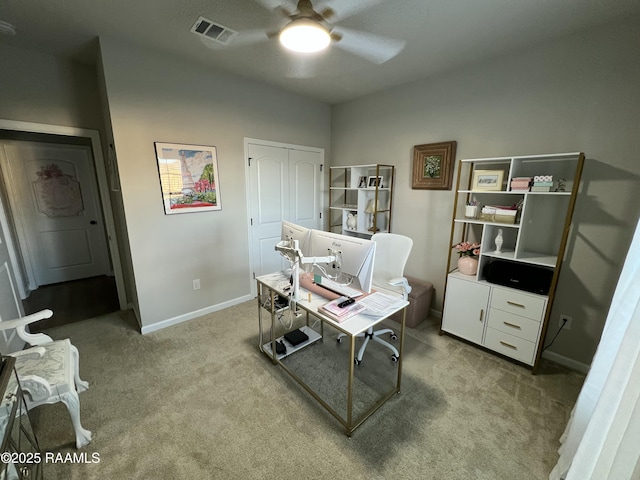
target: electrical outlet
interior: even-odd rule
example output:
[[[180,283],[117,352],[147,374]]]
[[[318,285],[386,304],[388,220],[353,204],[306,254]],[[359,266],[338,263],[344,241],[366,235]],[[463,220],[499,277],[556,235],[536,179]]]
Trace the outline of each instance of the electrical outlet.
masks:
[[[572,317],[571,317],[567,315],[560,315],[559,320],[559,327],[568,330],[570,330],[571,327]]]
[[[193,290],[199,290],[200,288],[200,279],[194,279],[193,282]]]

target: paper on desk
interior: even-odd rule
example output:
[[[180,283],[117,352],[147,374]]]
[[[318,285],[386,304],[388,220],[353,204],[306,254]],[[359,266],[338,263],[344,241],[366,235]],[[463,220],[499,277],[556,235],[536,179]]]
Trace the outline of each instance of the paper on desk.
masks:
[[[375,292],[361,299],[356,302],[367,307],[362,313],[366,315],[379,316],[383,316],[389,314],[399,307],[400,305],[404,303],[404,299],[397,296],[389,295],[382,292]]]

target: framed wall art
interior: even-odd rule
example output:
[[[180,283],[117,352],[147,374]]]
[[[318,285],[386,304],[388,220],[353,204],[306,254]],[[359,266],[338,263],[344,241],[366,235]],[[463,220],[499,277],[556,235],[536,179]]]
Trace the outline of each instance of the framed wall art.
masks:
[[[221,200],[216,147],[154,142],[161,187],[164,210],[166,215],[217,210],[221,210]]]
[[[502,190],[502,184],[504,173],[502,170],[474,170],[472,189],[474,190],[497,191]]]
[[[439,143],[416,145],[413,152],[413,168],[412,189],[435,189],[450,190],[452,186],[453,173],[456,149],[456,142],[453,141]]]

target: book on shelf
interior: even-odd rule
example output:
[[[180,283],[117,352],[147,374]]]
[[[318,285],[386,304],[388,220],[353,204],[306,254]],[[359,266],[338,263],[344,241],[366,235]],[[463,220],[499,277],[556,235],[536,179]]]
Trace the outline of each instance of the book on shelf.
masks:
[[[531,189],[532,192],[550,192],[554,191],[553,187],[551,186],[547,186],[535,185],[534,183],[534,185]]]
[[[340,323],[364,311],[366,307],[356,301],[355,302],[343,307],[339,307],[338,305],[348,299],[348,297],[342,296],[317,308],[320,312]]]

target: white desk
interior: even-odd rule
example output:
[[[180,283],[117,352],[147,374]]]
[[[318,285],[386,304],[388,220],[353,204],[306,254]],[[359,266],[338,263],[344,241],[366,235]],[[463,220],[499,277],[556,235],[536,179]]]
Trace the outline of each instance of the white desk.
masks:
[[[353,419],[353,385],[355,362],[355,349],[356,335],[365,332],[369,327],[373,327],[398,311],[405,310],[409,303],[406,301],[398,305],[396,309],[381,317],[374,317],[367,315],[357,315],[339,323],[318,311],[319,307],[327,302],[327,298],[311,293],[311,302],[308,298],[309,293],[301,287],[297,306],[306,313],[307,326],[301,329],[309,336],[309,340],[293,348],[288,347],[286,355],[276,355],[276,344],[275,329],[276,315],[275,300],[278,294],[286,298],[283,288],[287,283],[287,278],[280,272],[257,277],[259,333],[259,349],[271,358],[274,364],[279,364],[292,377],[345,427],[347,436],[351,436],[352,432],[396,393],[400,393],[404,342],[405,314],[403,313],[399,338],[400,345],[399,349],[400,357],[397,364],[397,376],[395,388],[388,392],[374,405],[357,419]],[[292,354],[296,351],[323,338],[324,334],[324,322],[348,336],[350,347],[347,388],[347,413],[345,419],[337,412],[299,377],[281,361],[284,357]],[[269,306],[271,318],[270,340],[264,344],[262,316],[263,305]],[[320,334],[316,332],[309,327],[309,314],[320,320]]]

